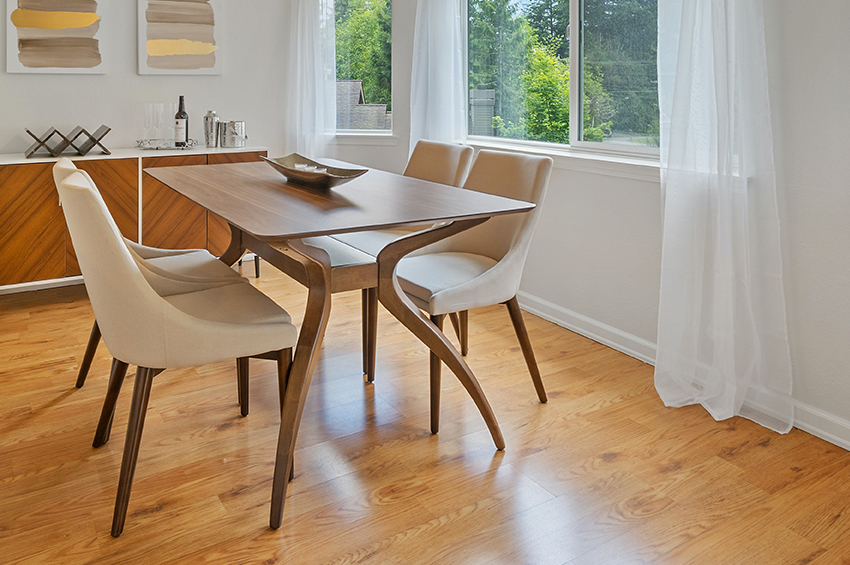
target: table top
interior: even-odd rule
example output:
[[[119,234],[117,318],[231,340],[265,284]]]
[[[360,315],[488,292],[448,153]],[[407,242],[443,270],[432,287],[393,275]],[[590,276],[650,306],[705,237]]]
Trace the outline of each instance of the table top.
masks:
[[[285,178],[264,161],[233,164],[146,168],[146,173],[246,232],[266,241],[282,241],[307,237],[444,221],[479,218],[530,211],[535,204],[458,188],[373,169],[361,176],[325,192],[287,183]],[[340,163],[325,159],[329,163]]]

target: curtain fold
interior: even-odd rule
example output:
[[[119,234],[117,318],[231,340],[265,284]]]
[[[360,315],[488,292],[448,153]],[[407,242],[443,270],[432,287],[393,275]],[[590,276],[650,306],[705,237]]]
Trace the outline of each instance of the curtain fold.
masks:
[[[664,222],[655,386],[667,406],[702,405],[717,420],[740,415],[783,434],[793,426],[792,376],[784,294],[762,6],[762,0],[659,0],[659,100],[661,119],[661,164]]]
[[[415,24],[411,84],[411,124],[410,153],[419,139],[449,142],[459,142],[465,140],[467,131],[467,86],[465,0],[418,0]]]
[[[289,28],[288,77],[286,88],[285,122],[287,151],[294,151],[309,157],[318,157],[326,154],[336,130],[336,86],[334,0],[290,0]]]

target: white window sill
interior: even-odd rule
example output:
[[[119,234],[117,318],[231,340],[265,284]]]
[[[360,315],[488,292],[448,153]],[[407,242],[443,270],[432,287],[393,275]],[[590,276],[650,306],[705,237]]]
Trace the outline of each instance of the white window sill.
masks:
[[[474,136],[467,138],[467,143],[477,149],[491,149],[520,152],[551,157],[554,162],[554,168],[559,169],[598,174],[651,182],[660,182],[660,163],[657,155],[638,156],[625,154],[614,150],[580,148],[568,146],[556,146],[550,144]]]
[[[355,145],[378,146],[394,146],[398,145],[399,139],[390,132],[383,132],[371,130],[366,130],[361,132],[355,131],[339,131],[335,133],[333,144],[340,145]]]

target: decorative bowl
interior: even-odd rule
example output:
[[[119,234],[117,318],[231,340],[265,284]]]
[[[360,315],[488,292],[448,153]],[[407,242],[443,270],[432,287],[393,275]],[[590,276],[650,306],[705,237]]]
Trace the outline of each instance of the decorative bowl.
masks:
[[[369,169],[345,169],[324,165],[298,154],[294,153],[280,158],[261,157],[276,170],[286,177],[288,182],[307,187],[321,189],[327,189],[342,184],[366,173]]]

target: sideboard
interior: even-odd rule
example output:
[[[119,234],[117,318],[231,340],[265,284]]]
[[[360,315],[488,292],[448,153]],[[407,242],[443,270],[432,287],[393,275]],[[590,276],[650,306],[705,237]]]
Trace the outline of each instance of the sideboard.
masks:
[[[149,246],[171,248],[205,248],[215,255],[222,254],[230,238],[230,231],[226,222],[144,173],[143,169],[151,167],[218,164],[232,162],[257,161],[268,152],[263,148],[215,149],[194,148],[186,150],[145,151],[136,149],[116,150],[110,155],[69,156],[79,168],[88,172],[97,185],[120,230],[125,237]],[[27,159],[20,155],[0,155],[0,294],[73,284],[81,281],[80,271],[60,206],[52,175],[52,167],[57,158]]]

